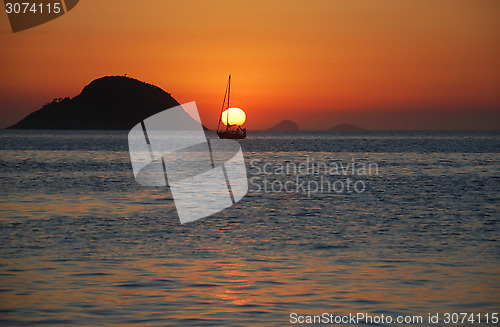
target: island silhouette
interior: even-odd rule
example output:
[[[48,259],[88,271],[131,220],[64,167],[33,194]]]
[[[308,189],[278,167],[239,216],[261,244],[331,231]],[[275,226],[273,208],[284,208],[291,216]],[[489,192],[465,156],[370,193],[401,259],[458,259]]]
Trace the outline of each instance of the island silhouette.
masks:
[[[67,97],[55,99],[51,102],[46,104],[40,109],[30,114],[20,121],[7,128],[14,129],[56,129],[79,130],[129,130],[139,122],[159,112],[180,105],[177,101],[168,93],[157,86],[125,76],[106,76],[94,80],[83,88],[80,94],[72,98]]]
[[[294,122],[290,120],[284,120],[266,130],[271,131],[298,131],[299,129],[298,125]]]

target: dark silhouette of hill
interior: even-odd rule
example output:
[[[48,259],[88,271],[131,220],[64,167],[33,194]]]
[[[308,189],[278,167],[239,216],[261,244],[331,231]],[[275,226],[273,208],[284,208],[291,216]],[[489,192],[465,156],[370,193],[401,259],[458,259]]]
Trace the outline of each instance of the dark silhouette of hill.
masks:
[[[328,130],[335,131],[363,131],[366,130],[360,127],[349,124],[339,124],[328,129]]]
[[[144,119],[166,109],[179,105],[177,101],[169,94],[157,86],[124,76],[106,76],[95,80],[83,88],[80,94],[72,98],[60,98],[48,103],[9,128],[16,129],[46,129],[93,130],[128,130]]]
[[[299,129],[298,125],[294,122],[290,120],[283,120],[277,124],[267,129],[267,130],[272,131],[295,131],[299,130]]]

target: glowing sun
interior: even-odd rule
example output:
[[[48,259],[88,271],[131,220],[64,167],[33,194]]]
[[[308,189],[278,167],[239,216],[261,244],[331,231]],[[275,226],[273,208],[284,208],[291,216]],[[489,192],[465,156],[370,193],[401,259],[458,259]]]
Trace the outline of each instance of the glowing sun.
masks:
[[[224,125],[242,125],[246,120],[246,116],[245,112],[241,109],[240,108],[232,107],[233,108],[229,108],[222,112],[222,114],[221,121],[222,121]]]

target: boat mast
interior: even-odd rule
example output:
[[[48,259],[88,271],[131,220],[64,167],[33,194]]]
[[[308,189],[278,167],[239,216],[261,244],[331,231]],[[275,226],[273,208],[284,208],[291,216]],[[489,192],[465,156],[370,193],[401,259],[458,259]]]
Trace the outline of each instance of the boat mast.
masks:
[[[219,131],[220,124],[222,120],[222,114],[224,110],[226,102],[226,96],[228,101],[228,106],[227,106],[229,109],[229,99],[230,85],[230,81],[231,75],[229,75],[229,78],[228,83],[226,86],[226,88],[223,103],[221,108],[221,112],[219,116],[217,131]],[[227,131],[228,127],[226,124],[226,129]],[[228,120],[227,118],[227,122],[228,124]]]
[[[230,106],[230,92],[231,84],[230,86],[231,79],[231,75],[229,75],[228,84],[228,99],[227,106],[228,110]],[[227,112],[226,119],[227,117],[226,126],[226,130],[230,129],[229,128],[229,109]]]

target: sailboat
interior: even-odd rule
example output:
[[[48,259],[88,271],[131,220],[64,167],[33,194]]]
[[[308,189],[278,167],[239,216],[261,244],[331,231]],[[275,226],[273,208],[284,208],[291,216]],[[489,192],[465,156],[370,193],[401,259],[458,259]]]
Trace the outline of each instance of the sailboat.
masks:
[[[245,118],[243,116],[243,122],[239,124],[234,123],[230,125],[230,121],[232,122],[232,119],[230,120],[230,115],[233,111],[233,115],[239,113],[244,116],[244,112],[238,108],[230,108],[231,77],[231,75],[229,75],[228,83],[227,84],[218,124],[217,131],[219,138],[224,139],[242,139],[246,138],[246,129],[241,127],[244,122]],[[225,128],[220,129],[222,122]]]

